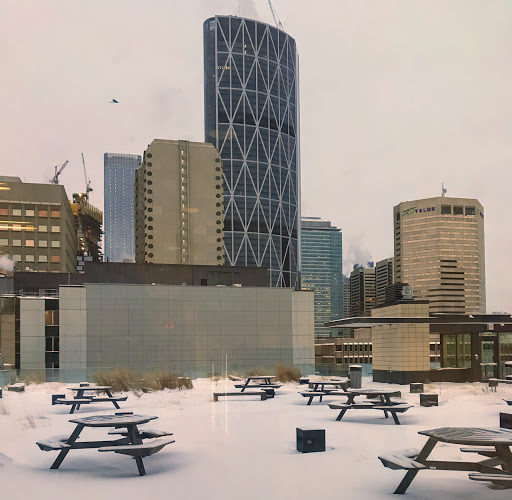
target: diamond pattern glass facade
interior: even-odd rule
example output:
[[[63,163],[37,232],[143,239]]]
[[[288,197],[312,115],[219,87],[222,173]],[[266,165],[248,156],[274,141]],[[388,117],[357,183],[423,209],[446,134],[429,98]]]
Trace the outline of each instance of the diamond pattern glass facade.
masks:
[[[224,234],[227,265],[256,266],[269,268],[269,283],[273,286],[295,287],[298,283],[300,222],[299,116],[298,103],[298,59],[294,39],[276,28],[256,21],[230,16],[217,16],[204,22],[205,141],[213,143],[223,158],[225,223]]]

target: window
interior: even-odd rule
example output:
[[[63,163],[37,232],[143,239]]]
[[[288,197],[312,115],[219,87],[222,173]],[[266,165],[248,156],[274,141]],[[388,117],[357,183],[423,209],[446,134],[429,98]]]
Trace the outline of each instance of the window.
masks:
[[[60,256],[56,255],[53,255],[51,258],[51,262],[54,263],[60,263],[61,261]]]
[[[475,215],[475,207],[466,207],[465,211],[465,215]]]
[[[453,209],[453,214],[456,215],[463,215],[463,207],[461,206],[454,206]]]
[[[9,215],[8,208],[0,208],[0,216],[7,216]]]
[[[45,322],[46,326],[55,326],[59,325],[59,310],[46,310],[45,313]]]
[[[13,239],[12,244],[12,246],[22,246],[22,242],[21,239]]]
[[[26,240],[25,242],[25,246],[28,247],[34,247],[35,245],[35,241],[33,240]]]
[[[22,261],[22,256],[19,254],[14,254],[13,256],[13,260],[16,262]]]
[[[60,226],[58,225],[53,225],[55,226],[51,226],[51,232],[54,233],[60,233]]]
[[[22,210],[17,208],[12,210],[12,215],[15,216],[21,216],[22,214]]]
[[[47,226],[45,225],[39,225],[38,228],[39,232],[47,232]]]
[[[8,246],[9,242],[8,239],[0,239],[0,246]]]
[[[47,217],[48,215],[48,211],[46,210],[41,210],[41,208],[38,212],[38,216],[41,217]]]
[[[60,248],[60,241],[51,241],[51,247],[54,248]]]
[[[38,246],[42,248],[46,248],[48,245],[48,244],[47,240],[39,240],[38,242]]]
[[[35,216],[35,212],[34,209],[26,209],[25,211],[25,215],[30,217],[34,217]]]
[[[450,214],[452,213],[450,205],[442,205],[441,208],[441,214],[443,215]]]
[[[60,217],[60,210],[52,210],[51,213],[51,217]]]
[[[35,256],[32,254],[27,254],[25,257],[25,261],[28,262],[35,262]]]
[[[48,259],[46,255],[39,255],[38,258],[38,262],[42,262],[44,263],[48,262]]]

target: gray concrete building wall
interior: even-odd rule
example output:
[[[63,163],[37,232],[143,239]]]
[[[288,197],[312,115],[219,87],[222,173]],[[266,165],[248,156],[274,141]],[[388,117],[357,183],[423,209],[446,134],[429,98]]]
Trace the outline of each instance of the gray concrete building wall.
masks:
[[[224,265],[223,223],[224,219],[223,206],[223,183],[221,158],[214,146],[209,143],[155,139],[148,147],[144,154],[143,162],[136,172],[135,191],[135,240],[136,262],[165,264]]]
[[[77,287],[60,287],[61,306],[63,315],[60,327],[62,367],[83,366],[83,351],[76,353],[77,346],[83,349],[83,344],[72,339],[77,336],[76,330],[86,326],[86,366],[90,372],[121,367],[131,368],[142,372],[158,368],[167,369],[190,376],[205,376],[224,371],[227,360],[228,371],[242,371],[259,367],[274,369],[277,362],[298,365],[305,373],[314,369],[314,293],[281,288],[166,286],[162,285],[129,285],[87,284],[83,286],[84,294],[77,298]]]
[[[60,368],[66,370],[83,370],[87,368],[87,314],[86,289],[81,286],[66,286],[60,288],[59,311],[59,316],[60,320],[59,329],[60,350],[59,354]]]
[[[24,369],[46,369],[45,359],[45,298],[22,297],[19,299],[20,309],[20,366]]]

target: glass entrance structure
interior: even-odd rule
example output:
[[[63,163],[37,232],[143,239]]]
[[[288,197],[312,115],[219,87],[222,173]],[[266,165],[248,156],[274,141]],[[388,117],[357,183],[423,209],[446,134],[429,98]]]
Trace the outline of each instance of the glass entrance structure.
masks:
[[[206,20],[203,26],[204,40],[205,141],[213,143],[223,159],[225,224],[224,233],[226,264],[231,265],[264,267],[269,269],[269,283],[273,286],[295,287],[298,283],[300,222],[299,120],[298,97],[298,61],[295,40],[279,29],[257,21],[230,16],[216,16]]]

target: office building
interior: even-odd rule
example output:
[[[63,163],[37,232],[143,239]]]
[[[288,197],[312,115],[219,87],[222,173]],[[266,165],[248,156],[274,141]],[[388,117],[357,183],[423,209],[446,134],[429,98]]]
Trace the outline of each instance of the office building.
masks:
[[[306,217],[301,219],[301,283],[302,289],[314,290],[315,296],[314,300],[315,308],[315,335],[329,336],[331,329],[325,327],[323,323],[343,317],[343,285],[342,262],[342,233],[340,229],[331,225],[331,221],[323,220],[318,217]]]
[[[103,212],[89,202],[86,194],[82,193],[74,193],[71,207],[75,221],[75,228],[77,236],[77,268],[78,272],[83,272],[86,261],[101,262],[103,257],[100,246],[102,231]]]
[[[141,166],[136,170],[135,181],[135,233],[136,263],[215,265],[224,265],[223,224],[223,194],[222,161],[215,147],[209,143],[155,139],[146,149]]]
[[[350,307],[351,307],[350,284],[350,277],[343,275],[343,318],[347,318],[351,317],[351,311]]]
[[[414,298],[428,300],[430,304],[430,313],[459,314],[485,313],[486,307],[485,281],[484,214],[483,206],[475,199],[444,197],[436,197],[414,201],[403,202],[394,207],[394,281],[407,283],[412,287]]]
[[[224,235],[227,265],[257,266],[269,269],[269,282],[271,286],[295,287],[298,283],[300,240],[300,182],[298,60],[295,40],[282,30],[257,21],[231,16],[216,16],[206,20],[203,25],[204,51],[205,141],[211,142],[218,150],[224,163]]]
[[[15,269],[45,272],[76,272],[77,258],[77,240],[74,217],[63,185],[26,183],[17,177],[1,176],[0,181],[0,235],[0,255],[9,257],[15,264]]]
[[[355,266],[355,268],[352,272],[350,278],[350,297],[351,301],[350,312],[350,317],[363,316],[371,316],[371,311],[375,305],[375,267],[369,267],[365,268]]]
[[[104,206],[105,216],[104,257],[107,262],[133,262],[135,258],[135,247],[134,194],[135,172],[142,160],[141,156],[130,154],[104,153]]]
[[[387,287],[393,284],[393,258],[389,258],[380,261],[376,263],[375,268],[376,284],[375,282],[376,300],[376,305],[383,305],[386,301],[386,287]]]

